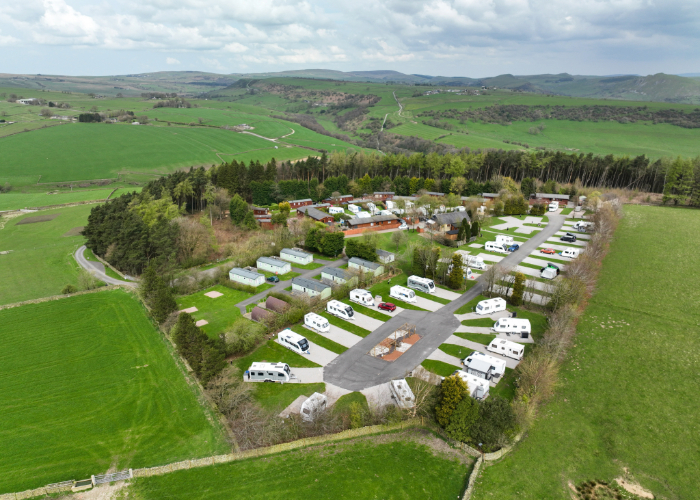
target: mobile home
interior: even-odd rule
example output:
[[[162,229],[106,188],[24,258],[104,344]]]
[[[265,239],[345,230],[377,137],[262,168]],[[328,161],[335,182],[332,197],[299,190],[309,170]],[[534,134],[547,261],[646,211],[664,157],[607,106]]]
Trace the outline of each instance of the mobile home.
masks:
[[[340,214],[344,213],[344,209],[341,207],[330,207],[327,211],[331,214]]]
[[[467,386],[469,394],[473,399],[482,400],[488,396],[490,386],[487,380],[470,374],[463,370],[457,370],[452,374],[459,376],[464,381]]]
[[[323,299],[330,297],[332,290],[330,286],[315,280],[298,277],[292,278],[292,292],[303,293],[313,298],[319,296]]]
[[[244,269],[238,268],[232,268],[229,272],[229,276],[230,280],[246,285],[256,287],[264,284],[265,280],[265,276],[261,274]]]
[[[408,278],[407,283],[407,287],[420,291],[433,294],[437,291],[433,280],[413,275]]]
[[[502,298],[498,298],[488,299],[480,301],[477,305],[475,309],[475,313],[481,315],[489,315],[497,312],[506,310],[506,301]]]
[[[291,372],[288,364],[284,363],[253,362],[249,369],[246,371],[244,380],[251,382],[273,382],[282,383],[289,382],[291,376]]]
[[[476,351],[462,361],[468,374],[487,380],[499,379],[505,372],[506,366],[506,361]]]
[[[382,264],[373,262],[363,259],[357,257],[353,257],[349,259],[348,266],[349,269],[356,269],[365,273],[370,274],[376,275],[380,275],[384,273],[384,267]]]
[[[571,259],[579,257],[580,249],[568,248],[564,249],[561,254],[563,258],[564,257],[573,258]]]
[[[297,248],[285,248],[280,251],[280,259],[293,263],[304,265],[311,264],[313,261],[313,254],[304,251]]]
[[[417,301],[415,292],[412,290],[402,286],[396,285],[390,288],[390,292],[389,296],[396,299],[401,300],[405,302],[413,303]]]
[[[298,354],[310,354],[308,340],[304,337],[288,329],[286,329],[278,334],[279,343],[283,346]]]
[[[313,313],[309,313],[304,316],[304,325],[312,330],[316,331],[320,333],[328,333],[330,330],[330,325],[327,319],[317,314]]]
[[[500,339],[495,339],[488,345],[487,350],[517,360],[521,360],[524,353],[524,346],[508,340]]]
[[[392,399],[394,399],[398,407],[402,409],[412,409],[415,405],[415,397],[410,387],[405,379],[400,379],[390,381],[390,388]]]
[[[280,259],[269,257],[259,257],[256,262],[256,267],[260,270],[271,272],[280,275],[286,274],[291,272],[291,264]]]
[[[484,247],[486,251],[490,251],[500,253],[509,253],[506,249],[503,244],[496,242],[486,242]]]
[[[330,300],[326,306],[326,310],[328,313],[345,320],[354,320],[354,311],[352,307],[346,304],[336,300]]]
[[[360,213],[360,208],[356,205],[352,204],[348,204],[347,209],[351,212],[355,213],[356,215],[359,211]]]
[[[337,268],[328,267],[324,267],[321,271],[321,280],[328,283],[329,281],[331,285],[340,284],[344,284],[347,282],[356,282],[357,278],[350,273],[345,270]]]
[[[516,334],[523,338],[528,338],[531,334],[531,324],[528,319],[514,318],[499,318],[491,329],[497,333]]]
[[[350,292],[349,299],[354,302],[366,306],[374,307],[376,305],[374,299],[369,291],[362,289],[355,289]]]

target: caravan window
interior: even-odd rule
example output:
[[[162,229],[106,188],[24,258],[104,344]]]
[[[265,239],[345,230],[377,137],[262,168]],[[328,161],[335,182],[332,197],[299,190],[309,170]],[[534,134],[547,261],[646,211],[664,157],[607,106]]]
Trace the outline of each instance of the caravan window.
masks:
[[[264,372],[258,372],[258,376],[264,376]]]
[[[278,373],[278,377],[280,377],[284,378],[284,374],[282,373]]]
[[[347,307],[345,310],[348,316],[351,317],[354,315],[354,311],[353,310],[351,307]]]
[[[287,374],[290,374],[290,370],[288,365],[285,365],[284,370]]]
[[[413,298],[415,297],[415,293],[413,291],[409,291],[409,295],[408,293],[409,298]]]
[[[302,351],[306,351],[308,348],[308,343],[306,339],[302,339],[299,343],[299,347],[300,347]]]
[[[435,287],[434,282],[430,281],[429,283],[428,281],[428,285],[430,289],[436,288]]]

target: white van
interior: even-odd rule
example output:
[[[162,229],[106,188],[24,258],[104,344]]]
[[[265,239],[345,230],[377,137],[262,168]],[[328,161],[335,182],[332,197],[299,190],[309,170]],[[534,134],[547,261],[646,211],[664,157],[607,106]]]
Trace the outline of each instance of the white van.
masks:
[[[475,309],[475,313],[481,315],[488,315],[497,312],[506,310],[506,302],[503,298],[497,297],[499,298],[488,299],[480,301],[477,305]]]
[[[370,292],[366,290],[362,289],[355,289],[350,292],[349,296],[349,300],[365,306],[373,307],[376,305],[374,300]]]
[[[528,338],[531,333],[531,324],[528,319],[514,318],[500,318],[495,323],[491,330],[497,333],[516,334],[523,338]]]
[[[326,310],[328,313],[338,317],[345,320],[354,320],[354,311],[352,307],[346,304],[336,300],[332,300],[327,303]]]
[[[465,210],[467,209],[463,206],[458,206],[454,208],[454,211],[463,212],[467,211]]]
[[[289,381],[291,377],[291,373],[288,364],[283,363],[254,362],[245,373],[244,380],[250,382],[276,382],[282,384]]]
[[[557,202],[552,202],[549,204],[548,211],[553,212],[558,210],[559,208],[559,203]]]
[[[299,354],[310,354],[308,339],[288,329],[286,329],[278,334],[279,343],[283,346]]]
[[[351,212],[355,213],[356,215],[360,210],[361,209],[357,206],[353,204],[348,204],[347,209]]]
[[[495,339],[488,345],[487,350],[517,360],[521,360],[524,353],[524,346],[508,340],[500,339]]]
[[[304,316],[304,325],[312,330],[316,331],[320,333],[326,333],[330,331],[330,325],[327,319],[317,314],[313,313],[309,313]]]
[[[481,257],[475,256],[468,256],[467,265],[471,268],[482,270],[486,270],[486,265]]]
[[[342,207],[329,207],[328,211],[330,215],[331,214],[340,214],[344,213],[344,211]]]
[[[397,285],[391,287],[389,296],[393,298],[407,302],[412,303],[416,302],[416,295],[414,291],[402,286]]]
[[[407,283],[407,287],[427,293],[435,294],[436,288],[433,280],[413,275],[408,278]]]
[[[561,254],[563,258],[564,257],[573,258],[571,259],[576,258],[579,256],[580,250],[581,249],[569,248],[564,249]]]
[[[486,242],[485,245],[485,250],[494,252],[507,254],[508,252],[504,246],[503,244],[495,242]]]
[[[541,278],[553,280],[557,277],[557,270],[548,266],[541,271],[541,275],[540,276]]]
[[[451,375],[457,375],[464,381],[467,386],[469,394],[473,399],[482,400],[488,396],[490,386],[487,380],[469,374],[463,370],[457,370]]]
[[[496,236],[496,243],[509,246],[513,245],[515,243],[513,237],[508,235],[500,235],[500,234]]]

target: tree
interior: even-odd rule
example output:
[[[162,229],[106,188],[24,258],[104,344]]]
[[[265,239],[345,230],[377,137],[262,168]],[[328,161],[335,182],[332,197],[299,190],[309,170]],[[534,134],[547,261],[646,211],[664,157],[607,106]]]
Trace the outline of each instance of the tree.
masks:
[[[320,250],[324,255],[333,256],[337,256],[342,252],[345,245],[345,234],[341,231],[331,232],[325,231],[325,233],[321,239]]]
[[[674,205],[685,203],[691,192],[695,178],[693,167],[692,160],[685,160],[678,156],[670,166],[666,176],[666,182],[664,188],[662,201],[664,204],[672,200]]]
[[[530,196],[536,193],[536,186],[535,179],[527,177],[522,179],[520,187],[520,190],[525,198],[529,200]]]
[[[250,230],[254,230],[258,228],[257,222],[252,211],[251,210],[247,210],[245,214],[243,222],[243,226]]]
[[[52,112],[49,108],[42,108],[41,112],[40,110],[40,115],[43,117],[47,118],[51,117],[53,113]]]
[[[465,178],[461,176],[452,179],[451,191],[457,194],[457,195],[461,195],[464,191],[466,187],[467,183]]]
[[[345,252],[348,258],[356,257],[373,262],[377,261],[378,257],[376,253],[376,242],[371,241],[363,241],[359,238],[349,238],[345,245]]]
[[[514,413],[510,404],[506,400],[499,396],[492,395],[479,406],[479,415],[477,420],[472,427],[471,432],[473,441],[477,443],[483,443],[483,448],[487,450],[492,449],[500,445],[505,444],[508,435],[515,427],[516,422]]]
[[[456,407],[446,428],[447,434],[454,439],[463,442],[468,442],[470,437],[472,428],[479,416],[479,404],[471,397],[466,396],[462,399]]]
[[[416,247],[413,251],[412,270],[412,274],[419,276],[424,276],[425,267],[423,266],[420,252],[420,248]]]
[[[440,396],[439,401],[435,408],[436,418],[439,424],[445,428],[449,425],[451,418],[458,405],[465,397],[469,397],[467,386],[461,377],[457,375],[453,375],[444,379],[441,385]]]
[[[462,285],[464,279],[463,262],[461,255],[457,253],[454,253],[452,259],[452,268],[449,275],[448,282],[449,287],[455,290],[460,289]]]
[[[246,202],[236,193],[231,200],[230,205],[230,216],[232,224],[240,226],[243,222],[245,217],[248,210],[248,206]]]
[[[284,214],[287,218],[291,210],[291,207],[289,203],[290,202],[284,201],[280,203],[279,204],[279,210]]]
[[[557,189],[557,185],[555,180],[551,179],[544,183],[542,190],[543,193],[552,194],[558,193]]]
[[[392,233],[391,238],[392,242],[394,243],[396,247],[396,251],[398,252],[399,248],[399,246],[405,242],[407,238],[404,232],[400,230],[399,230]]]
[[[158,286],[151,300],[151,311],[154,318],[159,324],[164,322],[172,312],[177,309],[177,304],[172,295],[171,289],[167,285],[159,276],[158,278]]]
[[[276,213],[271,216],[271,222],[275,224],[280,224],[284,226],[285,227],[287,227],[287,216],[283,213]]]
[[[524,291],[525,291],[526,278],[524,274],[518,271],[515,275],[515,279],[513,287],[513,291],[511,297],[511,302],[514,306],[518,306],[522,304],[523,300]]]
[[[478,237],[480,233],[479,223],[476,221],[474,221],[471,226],[471,237]]]

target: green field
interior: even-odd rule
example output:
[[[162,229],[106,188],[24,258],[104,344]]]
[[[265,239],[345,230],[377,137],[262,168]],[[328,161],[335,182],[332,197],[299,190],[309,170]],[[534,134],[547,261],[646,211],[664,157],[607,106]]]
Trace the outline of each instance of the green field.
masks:
[[[421,364],[425,369],[440,376],[447,377],[453,374],[455,370],[461,369],[461,367],[452,365],[441,361],[425,359]]]
[[[0,311],[0,489],[0,493],[34,488],[58,481],[86,478],[108,470],[150,466],[226,452],[228,448],[219,429],[213,426],[177,367],[160,333],[153,327],[140,303],[123,291],[108,291]]]
[[[274,362],[287,363],[290,367],[305,368],[313,368],[321,366],[284,347],[283,347],[274,340],[269,340],[253,352],[243,357],[237,359],[233,362],[243,373],[250,367],[253,362]]]
[[[278,498],[301,499],[459,499],[470,469],[470,460],[458,455],[431,436],[423,436],[416,433],[402,433],[376,436],[303,449],[257,459],[177,472],[165,475],[134,480],[127,490],[128,498],[144,499],[161,498],[194,500],[199,499],[261,499]]]
[[[610,480],[621,475],[623,467],[658,498],[692,498],[696,496],[700,439],[696,430],[700,424],[697,408],[697,368],[700,363],[697,310],[700,294],[696,281],[700,268],[695,249],[700,231],[700,212],[683,209],[631,206],[625,208],[626,216],[622,221],[604,263],[597,289],[578,325],[578,336],[562,371],[557,396],[512,454],[484,471],[476,491],[475,499],[507,498],[570,499],[567,481],[577,484],[590,479]]]
[[[181,310],[193,307],[197,307],[198,311],[190,314],[196,321],[205,320],[209,323],[202,326],[202,330],[212,338],[216,338],[228,328],[232,326],[235,321],[241,317],[241,313],[236,304],[252,296],[251,294],[242,291],[229,288],[222,285],[217,285],[188,296],[180,297],[177,300],[178,309]],[[216,298],[210,298],[204,294],[212,292],[218,292],[224,295]]]
[[[250,383],[251,388],[255,401],[263,408],[271,411],[280,412],[288,406],[301,395],[305,395],[309,398],[314,392],[325,393],[325,383],[300,384],[292,383],[283,384],[271,383]]]

